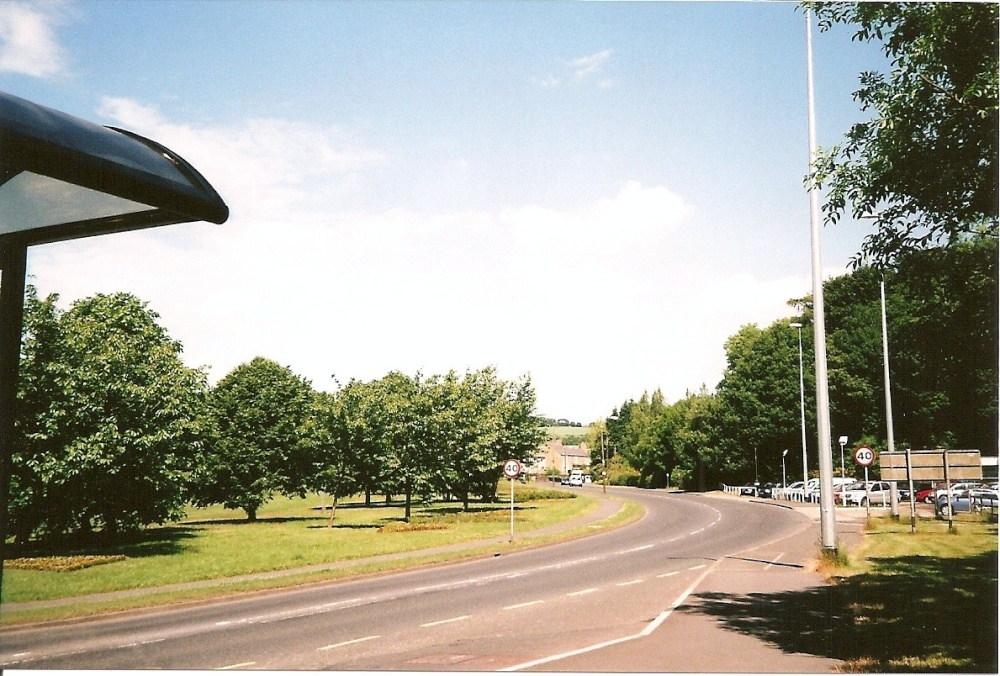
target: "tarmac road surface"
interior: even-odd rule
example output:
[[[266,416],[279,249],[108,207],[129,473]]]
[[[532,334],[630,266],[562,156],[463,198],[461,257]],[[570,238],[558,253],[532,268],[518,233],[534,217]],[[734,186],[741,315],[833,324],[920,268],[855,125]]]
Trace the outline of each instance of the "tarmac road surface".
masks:
[[[7,669],[161,669],[481,671],[485,670],[818,672],[832,670],[838,662],[824,658],[822,622],[800,652],[740,623],[774,628],[767,615],[767,595],[823,588],[821,582],[802,567],[815,552],[819,529],[809,513],[715,494],[703,495],[614,488],[647,507],[647,515],[630,526],[561,544],[490,558],[221,601],[59,625],[5,631],[0,652],[0,667]],[[600,486],[577,489],[599,496]]]

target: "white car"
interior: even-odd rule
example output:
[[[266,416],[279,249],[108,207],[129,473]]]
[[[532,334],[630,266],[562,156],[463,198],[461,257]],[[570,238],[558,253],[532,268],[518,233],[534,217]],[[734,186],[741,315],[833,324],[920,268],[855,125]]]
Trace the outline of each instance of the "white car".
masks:
[[[879,481],[868,482],[868,490],[866,491],[864,483],[860,483],[854,484],[844,489],[840,495],[840,503],[846,506],[850,505],[865,506],[868,504],[877,504],[886,505],[890,504],[891,486],[889,482]]]
[[[951,484],[951,488],[952,496],[959,495],[965,496],[969,490],[974,489],[981,488],[982,484],[975,482],[963,482]],[[947,495],[947,486],[936,489],[934,496],[934,501],[935,503]]]

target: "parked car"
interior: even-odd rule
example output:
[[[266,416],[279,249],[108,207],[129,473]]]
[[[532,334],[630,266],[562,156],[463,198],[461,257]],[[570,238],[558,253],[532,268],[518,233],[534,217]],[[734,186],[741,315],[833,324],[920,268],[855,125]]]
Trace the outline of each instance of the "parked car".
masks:
[[[919,489],[916,493],[916,501],[930,504],[934,504],[936,491],[940,488],[944,488],[945,484],[939,484]]]
[[[959,482],[951,485],[951,491],[953,496],[957,494],[965,494],[971,489],[983,487],[979,482]],[[940,484],[935,491],[935,502],[947,494],[947,484]]]
[[[855,484],[858,483],[857,479],[842,477],[833,477],[832,481],[835,503],[837,494],[846,488]],[[818,496],[820,492],[820,479],[811,479],[810,482],[813,486],[810,492]]]
[[[997,486],[981,486],[976,488],[956,490],[953,486],[950,506],[947,493],[942,494],[935,502],[935,513],[940,516],[947,516],[952,513],[976,511],[985,509],[994,510],[1000,505]]]

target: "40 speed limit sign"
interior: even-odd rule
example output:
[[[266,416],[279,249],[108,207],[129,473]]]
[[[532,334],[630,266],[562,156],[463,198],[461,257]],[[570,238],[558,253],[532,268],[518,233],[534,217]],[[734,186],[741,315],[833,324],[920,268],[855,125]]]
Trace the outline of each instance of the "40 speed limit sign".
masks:
[[[854,459],[857,465],[865,467],[869,467],[873,465],[876,457],[875,451],[871,448],[867,446],[859,446],[854,453]]]
[[[503,469],[503,473],[506,478],[511,479],[517,478],[520,475],[522,467],[520,462],[515,459],[508,459],[504,464]]]

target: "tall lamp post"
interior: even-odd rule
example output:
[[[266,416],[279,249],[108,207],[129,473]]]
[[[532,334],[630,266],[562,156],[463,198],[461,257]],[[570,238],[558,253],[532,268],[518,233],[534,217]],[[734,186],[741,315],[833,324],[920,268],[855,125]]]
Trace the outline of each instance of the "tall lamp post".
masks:
[[[97,125],[0,91],[0,306],[0,585],[8,531],[9,494],[28,246],[185,222],[206,221],[221,224],[227,220],[230,211],[213,187],[186,161],[158,143],[128,131]]]
[[[846,435],[839,437],[839,443],[841,450],[841,478],[846,478],[845,467],[844,455],[844,451],[845,447],[848,442],[848,438]]]
[[[835,514],[833,496],[829,388],[825,327],[825,309],[823,288],[820,228],[819,187],[816,180],[811,178],[809,185],[812,288],[816,392],[817,431],[820,478],[820,519],[822,548],[828,552],[837,551]],[[817,150],[813,75],[812,34],[812,12],[807,4],[805,12],[806,27],[807,115],[809,158],[809,176],[813,175],[816,166]]]
[[[804,390],[803,348],[802,337],[802,332],[803,324],[798,322],[792,322],[789,326],[798,330],[799,355],[800,404],[801,424],[802,470],[803,468],[803,495],[805,498],[806,485],[808,478],[807,448],[806,429]]]
[[[782,487],[783,489],[787,487],[786,474],[785,463],[785,459],[789,452],[788,449],[784,449],[782,456]]]

